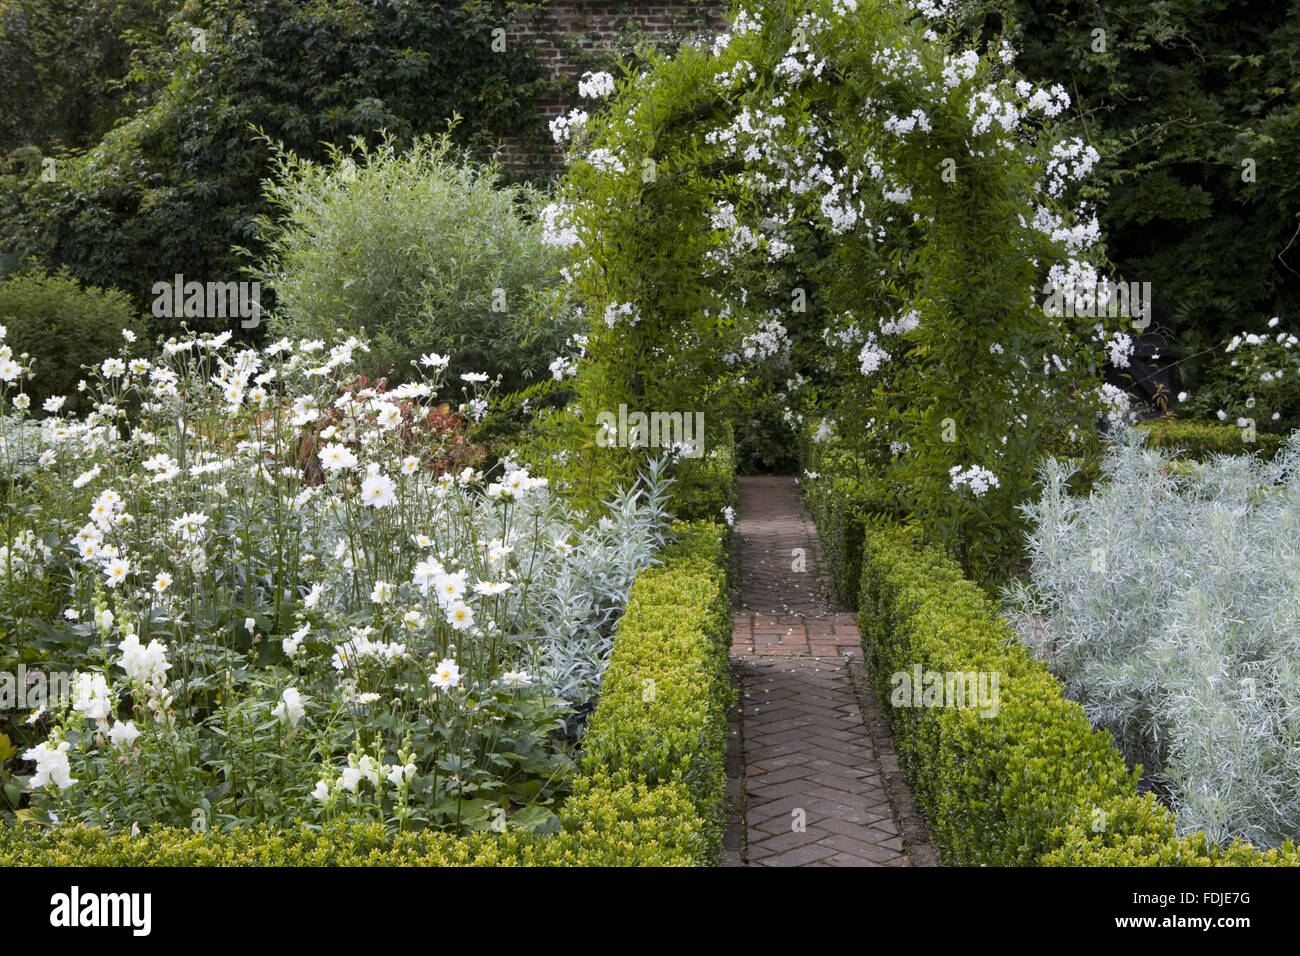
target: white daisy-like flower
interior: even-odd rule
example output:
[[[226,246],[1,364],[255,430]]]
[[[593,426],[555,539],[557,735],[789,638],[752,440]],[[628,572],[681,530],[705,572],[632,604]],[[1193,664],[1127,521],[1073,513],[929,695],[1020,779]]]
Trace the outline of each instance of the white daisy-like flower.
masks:
[[[126,580],[131,571],[130,562],[120,557],[107,562],[102,569],[109,587],[115,587]]]
[[[395,501],[395,484],[391,478],[381,474],[375,474],[366,478],[362,485],[361,493],[362,501],[367,507],[380,508],[391,506]]]
[[[357,457],[346,446],[339,444],[328,444],[322,448],[319,456],[322,467],[328,471],[339,471],[354,468],[357,463]]]
[[[400,408],[389,402],[382,402],[376,407],[375,418],[380,428],[384,430],[390,430],[400,425],[402,420]]]
[[[452,689],[459,686],[462,678],[458,665],[453,659],[444,659],[438,663],[434,672],[429,678],[429,682],[439,689]]]
[[[465,603],[455,602],[447,610],[447,620],[453,629],[460,631],[469,630],[474,624],[474,618],[472,610]]]

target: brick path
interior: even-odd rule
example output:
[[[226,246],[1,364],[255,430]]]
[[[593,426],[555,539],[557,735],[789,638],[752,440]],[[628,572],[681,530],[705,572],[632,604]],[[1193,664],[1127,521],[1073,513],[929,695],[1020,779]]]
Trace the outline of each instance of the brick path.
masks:
[[[733,619],[732,667],[741,695],[732,723],[729,792],[733,823],[728,835],[728,860],[731,865],[933,866],[936,857],[900,774],[880,705],[868,686],[854,615],[830,597],[814,526],[792,477],[741,477],[736,542],[740,568],[738,603]]]

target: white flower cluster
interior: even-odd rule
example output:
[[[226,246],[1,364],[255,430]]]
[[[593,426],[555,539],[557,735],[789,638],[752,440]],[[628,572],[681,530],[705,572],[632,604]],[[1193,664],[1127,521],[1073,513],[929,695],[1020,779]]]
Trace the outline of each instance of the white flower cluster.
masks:
[[[1132,422],[1135,414],[1131,411],[1131,402],[1129,396],[1124,390],[1109,383],[1103,383],[1100,387],[1100,400],[1103,412],[1110,427]]]
[[[920,324],[919,312],[913,309],[881,324],[881,333],[887,335],[896,335],[905,334],[916,329]]]
[[[952,11],[956,0],[915,0],[912,5],[917,12],[927,19],[934,19],[949,15]]]
[[[356,669],[365,662],[373,661],[383,665],[403,659],[407,654],[407,647],[403,642],[375,640],[370,636],[374,633],[374,628],[369,626],[361,627],[349,627],[349,636],[337,644],[330,664],[337,671],[342,672]]]
[[[52,551],[38,535],[30,529],[24,529],[12,539],[8,545],[0,546],[0,580],[7,578],[16,580],[22,577],[39,575],[52,555]]]
[[[142,645],[137,635],[128,631],[119,646],[121,656],[118,663],[132,683],[149,688],[161,689],[166,683],[166,673],[173,666],[168,662],[165,646],[157,639],[152,639],[147,646]]]
[[[1116,368],[1125,368],[1129,366],[1131,356],[1134,346],[1131,336],[1126,333],[1114,331],[1106,341],[1106,350],[1109,362]]]
[[[858,359],[862,374],[867,377],[877,371],[883,363],[889,361],[892,356],[878,344],[874,333],[868,333],[867,340],[859,352]]]
[[[903,137],[917,129],[923,132],[930,132],[932,128],[926,113],[919,109],[914,109],[907,117],[889,116],[884,120],[884,128],[889,132],[899,137]]]
[[[576,229],[570,218],[571,210],[560,203],[550,203],[542,209],[540,216],[542,231],[542,242],[558,248],[567,249],[582,245]]]
[[[1080,181],[1090,174],[1100,158],[1098,151],[1075,136],[1074,138],[1055,143],[1052,147],[1045,171],[1047,194],[1055,198],[1061,196],[1071,181]]]
[[[740,352],[746,360],[761,361],[782,354],[790,348],[790,342],[787,329],[781,322],[774,318],[768,318],[761,322],[758,329],[744,337],[740,346]]]
[[[570,139],[584,128],[589,118],[589,114],[582,110],[575,108],[570,110],[568,114],[559,116],[552,120],[548,125],[554,141],[558,144]]]
[[[589,337],[580,333],[573,333],[566,342],[566,346],[575,350],[575,354],[568,356],[559,356],[550,364],[550,370],[556,381],[561,380],[565,377],[576,375],[579,361],[585,356]]]
[[[1026,103],[1028,109],[1038,111],[1049,117],[1057,116],[1070,106],[1071,100],[1067,91],[1060,84],[1055,84],[1049,89],[1035,88],[1028,81],[1020,80],[1016,84],[1016,92]]]
[[[976,91],[969,102],[968,113],[972,121],[972,134],[977,135],[987,132],[996,124],[1006,133],[1015,132],[1021,117],[1015,103],[1009,100],[1002,100],[993,89]]]
[[[608,304],[604,311],[604,322],[611,330],[623,318],[629,319],[633,325],[640,319],[639,314],[631,303],[615,303]]]
[[[957,490],[966,485],[975,497],[981,497],[991,488],[999,487],[999,482],[996,476],[990,471],[978,465],[974,465],[964,470],[958,465],[950,469],[950,489]]]
[[[625,171],[625,167],[621,160],[609,148],[597,148],[590,151],[586,157],[586,161],[601,172],[607,173],[614,172],[621,173]]]
[[[964,82],[973,78],[976,74],[980,60],[979,54],[972,50],[966,50],[958,54],[945,56],[945,64],[941,74],[943,83],[947,88],[952,89]]]
[[[609,73],[604,71],[594,72],[589,71],[584,73],[578,84],[579,95],[584,98],[595,99],[610,95],[614,89],[614,77]]]
[[[36,770],[29,782],[29,789],[38,790],[52,783],[60,790],[68,789],[79,781],[72,777],[68,753],[71,745],[66,741],[56,742],[48,740],[24,752],[23,759],[36,762]]]

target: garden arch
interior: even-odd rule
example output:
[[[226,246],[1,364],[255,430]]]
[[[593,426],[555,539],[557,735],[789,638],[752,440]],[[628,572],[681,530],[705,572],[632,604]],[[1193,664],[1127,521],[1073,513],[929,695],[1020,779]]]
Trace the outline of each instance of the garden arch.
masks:
[[[649,70],[623,78],[608,109],[591,117],[576,110],[556,125],[575,139],[562,202],[550,210],[549,233],[575,253],[571,274],[592,319],[578,383],[581,416],[620,407],[707,412],[745,425],[751,410],[773,400],[789,409],[787,425],[819,424],[818,437],[837,436],[937,538],[978,566],[997,560],[1033,481],[1034,457],[1046,448],[1079,453],[1090,440],[1092,421],[1120,399],[1100,387],[1103,346],[1122,353],[1129,346],[1123,333],[1101,321],[1048,314],[1039,292],[1048,280],[1080,307],[1094,301],[1100,282],[1089,252],[1099,233],[1086,205],[1070,206],[1071,184],[1087,175],[1099,155],[1077,139],[1057,140],[1053,121],[1070,103],[1063,88],[1039,89],[1011,73],[1012,51],[1000,40],[982,51],[948,49],[942,3],[785,0],[736,8],[731,33],[668,58],[652,56]]]

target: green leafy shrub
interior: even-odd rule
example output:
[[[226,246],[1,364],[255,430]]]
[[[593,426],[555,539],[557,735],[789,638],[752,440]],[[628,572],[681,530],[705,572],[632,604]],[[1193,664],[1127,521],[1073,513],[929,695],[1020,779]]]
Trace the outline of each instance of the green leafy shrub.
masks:
[[[179,273],[198,281],[236,281],[247,260],[232,250],[256,245],[255,217],[270,212],[260,190],[273,165],[269,141],[280,142],[299,156],[320,161],[327,155],[322,145],[387,131],[403,147],[420,134],[441,132],[455,113],[466,118],[452,133],[457,143],[484,157],[504,134],[537,127],[534,94],[546,83],[537,62],[522,45],[506,56],[492,53],[493,30],[512,21],[510,0],[459,0],[434,4],[405,0],[381,3],[257,0],[190,2],[167,22],[167,36],[146,47],[131,82],[149,93],[137,110],[83,154],[59,158],[56,181],[27,176],[0,218],[0,248],[52,267],[66,265],[82,282],[122,288],[144,307],[154,283]],[[151,331],[173,334],[177,329],[158,324]]]
[[[1171,452],[1182,452],[1192,459],[1201,460],[1214,455],[1236,455],[1256,451],[1267,458],[1275,454],[1285,440],[1285,436],[1261,431],[1254,434],[1254,442],[1247,442],[1247,430],[1233,424],[1205,421],[1170,419],[1158,419],[1141,423],[1137,427],[1148,435],[1148,446],[1155,448],[1163,448]]]
[[[67,400],[63,410],[76,413],[90,410],[86,397],[77,390],[77,383],[88,375],[83,369],[123,350],[123,330],[142,338],[145,330],[129,296],[117,290],[84,287],[64,269],[52,275],[37,271],[15,274],[0,283],[0,324],[7,328],[5,342],[16,356],[30,355],[24,363],[32,368],[35,376],[23,386],[34,410],[40,409],[46,399],[63,395]]]
[[[693,805],[679,784],[655,787],[601,775],[578,780],[563,817],[560,833],[543,835],[513,829],[502,833],[482,832],[459,837],[433,831],[392,833],[379,824],[332,822],[319,827],[297,826],[282,831],[259,824],[226,832],[195,833],[188,829],[162,828],[136,836],[80,827],[46,830],[30,827],[0,831],[0,864],[8,867],[161,866],[204,867],[285,866],[298,867],[409,866],[703,866],[711,852]]]
[[[1095,724],[1113,732],[1130,762],[1142,764],[1169,792],[1181,834],[1201,830],[1217,844],[1237,835],[1271,848],[1300,835],[1300,758],[1292,716],[1300,706],[1296,675],[1300,665],[1300,572],[1295,561],[1300,493],[1300,433],[1292,438],[1273,462],[1253,456],[1218,456],[1178,472],[1166,450],[1143,448],[1141,433],[1131,432],[1115,442],[1103,464],[1103,478],[1087,497],[1071,495],[1066,486],[1069,468],[1053,458],[1043,466],[1043,494],[1025,510],[1033,522],[1028,538],[1030,577],[1009,590],[1011,604],[1028,644],[1040,653]]]
[[[542,243],[540,227],[526,217],[537,196],[525,187],[500,187],[495,167],[466,164],[445,136],[418,139],[408,152],[398,152],[389,140],[372,149],[357,142],[357,161],[337,148],[330,148],[330,163],[324,165],[281,152],[265,196],[280,218],[260,217],[258,230],[268,252],[253,273],[276,291],[277,311],[270,324],[272,333],[307,339],[332,338],[337,330],[369,337],[372,349],[361,372],[389,375],[391,382],[407,381],[422,353],[451,353],[454,374],[485,371],[513,390],[543,374],[574,328],[555,249]]]
[[[1180,409],[1184,414],[1208,419],[1213,416],[1250,432],[1277,432],[1288,433],[1300,424],[1300,339],[1286,330],[1278,331],[1280,319],[1275,317],[1258,333],[1237,333],[1224,345],[1204,383]]]
[[[1300,857],[1289,843],[1277,854],[1262,855],[1246,844],[1204,855],[1204,838],[1175,842],[1172,817],[1149,794],[1137,796],[1138,771],[1129,771],[1107,731],[1094,731],[1080,706],[1064,697],[1061,685],[1021,644],[995,605],[940,548],[924,545],[915,528],[870,531],[865,540],[859,621],[864,649],[889,716],[900,758],[918,805],[944,862],[957,865],[1033,865],[1087,862],[1150,865],[1159,862],[1296,864]],[[916,666],[927,672],[973,671],[999,675],[998,705],[992,717],[970,707],[890,707],[890,675],[911,673]]]
[[[1060,83],[1076,97],[1078,133],[1102,152],[1094,194],[1108,254],[1129,278],[1150,281],[1157,301],[1167,307],[1174,340],[1189,360],[1183,366],[1196,391],[1203,380],[1194,355],[1232,334],[1242,315],[1293,314],[1300,303],[1295,237],[1300,171],[1292,159],[1300,150],[1300,88],[1291,64],[1300,51],[1293,4],[1238,0],[1180,0],[1175,4],[1146,0],[1061,0],[966,0],[954,12],[962,36],[1001,34],[1017,46],[1016,65],[1029,79],[1045,84]]]
[[[731,424],[725,423],[715,431],[712,441],[706,441],[706,450],[700,458],[693,459],[685,458],[678,459],[674,486],[671,490],[675,515],[682,520],[699,520],[722,521],[728,525],[732,523],[739,496],[736,478],[736,451]]]

